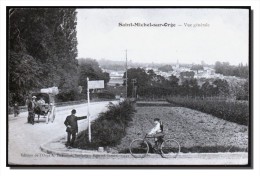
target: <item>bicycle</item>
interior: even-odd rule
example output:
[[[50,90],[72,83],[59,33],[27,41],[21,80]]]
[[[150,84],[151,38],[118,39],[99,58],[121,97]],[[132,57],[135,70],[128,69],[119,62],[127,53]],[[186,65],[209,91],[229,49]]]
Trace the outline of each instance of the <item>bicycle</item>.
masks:
[[[148,136],[147,133],[143,139],[140,138],[136,139],[135,139],[131,142],[130,147],[129,149],[132,156],[136,158],[143,158],[147,156],[150,149],[150,146],[152,150],[161,155],[161,157],[166,158],[176,158],[179,153],[181,148],[178,141],[172,138],[168,139],[164,139],[164,137],[163,136],[161,143],[158,145],[158,149],[154,148],[150,142],[149,143],[148,138],[154,138],[154,140],[156,139],[152,136]]]

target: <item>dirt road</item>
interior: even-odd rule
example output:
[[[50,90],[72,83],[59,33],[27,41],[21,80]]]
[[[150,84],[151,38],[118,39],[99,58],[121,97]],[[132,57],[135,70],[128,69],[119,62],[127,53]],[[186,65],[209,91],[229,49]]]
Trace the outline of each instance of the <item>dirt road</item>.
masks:
[[[39,123],[36,123],[33,125],[27,123],[27,112],[22,113],[16,118],[10,118],[9,123],[8,133],[9,139],[8,147],[9,151],[8,153],[9,157],[9,162],[11,163],[18,164],[29,163],[33,164],[35,160],[40,159],[33,157],[26,157],[27,153],[29,155],[33,154],[34,155],[38,153],[42,153],[40,149],[40,145],[49,141],[56,138],[66,135],[64,121],[66,117],[71,114],[72,109],[77,109],[77,116],[82,116],[87,114],[87,104],[81,104],[79,105],[74,105],[63,107],[59,107],[57,108],[55,121],[52,123],[46,124],[44,118],[41,118]],[[98,113],[106,110],[106,107],[109,102],[95,102],[90,104],[90,114],[93,116],[91,120],[97,117]],[[87,125],[87,120],[85,119],[78,122],[79,126],[79,131],[86,129]],[[37,122],[37,118],[35,118],[36,122]]]
[[[40,150],[40,145],[52,140],[66,135],[65,128],[63,123],[67,115],[70,115],[72,109],[77,109],[77,116],[87,115],[87,104],[82,104],[80,105],[76,105],[57,108],[56,117],[53,123],[46,124],[44,119],[42,118],[40,122],[33,125],[27,123],[27,113],[21,113],[18,118],[12,119],[9,120],[9,153],[8,151],[9,159],[9,164],[36,165],[114,165],[156,165],[220,165],[230,165],[237,164],[242,165],[247,164],[248,160],[247,153],[230,153],[208,154],[199,153],[201,154],[194,153],[182,154],[177,158],[171,159],[165,159],[160,157],[159,155],[142,159],[138,159],[130,157],[124,158],[105,158],[100,159],[96,158],[81,158],[57,156],[44,153]],[[106,111],[106,106],[109,102],[99,102],[95,103],[91,103],[90,112],[94,119],[100,111]],[[79,131],[84,130],[87,126],[87,120],[81,120],[79,123]]]

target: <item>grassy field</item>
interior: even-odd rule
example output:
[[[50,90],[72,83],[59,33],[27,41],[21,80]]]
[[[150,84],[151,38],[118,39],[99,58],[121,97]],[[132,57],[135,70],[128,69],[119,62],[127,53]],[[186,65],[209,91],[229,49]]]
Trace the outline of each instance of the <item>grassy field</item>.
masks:
[[[153,119],[157,117],[161,119],[164,123],[164,129],[167,134],[165,138],[174,138],[178,140],[181,146],[181,152],[185,153],[190,152],[224,152],[247,151],[248,139],[248,130],[247,126],[241,125],[223,120],[215,117],[211,115],[207,114],[194,110],[182,107],[143,106],[144,107],[136,107],[137,111],[134,116],[130,126],[127,128],[126,135],[121,141],[121,144],[113,148],[111,152],[117,152],[121,153],[128,152],[128,148],[132,140],[136,138],[141,138],[147,133],[148,133],[153,126]]]
[[[228,121],[237,123],[241,125],[248,125],[250,115],[249,114],[249,102],[245,102],[241,103],[240,101],[227,101],[223,100],[221,101],[213,100],[215,101],[210,100],[206,100],[190,98],[185,98],[176,97],[172,98],[167,99],[172,105],[177,106],[185,107],[203,112]]]

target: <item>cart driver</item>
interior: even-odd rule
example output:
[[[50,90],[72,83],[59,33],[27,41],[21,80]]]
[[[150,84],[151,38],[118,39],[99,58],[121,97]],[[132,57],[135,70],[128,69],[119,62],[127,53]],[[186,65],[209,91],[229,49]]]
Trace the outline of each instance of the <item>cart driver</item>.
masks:
[[[45,105],[45,101],[44,101],[43,97],[40,97],[40,98],[37,102],[42,112],[43,111],[45,110],[44,105]]]

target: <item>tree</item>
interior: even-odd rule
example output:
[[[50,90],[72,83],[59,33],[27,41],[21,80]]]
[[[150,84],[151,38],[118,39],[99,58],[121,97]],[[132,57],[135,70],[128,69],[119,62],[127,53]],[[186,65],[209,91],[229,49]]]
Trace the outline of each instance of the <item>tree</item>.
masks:
[[[157,76],[155,72],[151,69],[147,71],[149,78],[150,82],[151,80],[152,82],[156,80],[156,76]]]
[[[249,76],[249,69],[248,65],[243,66],[243,64],[241,63],[237,66],[232,66],[227,62],[222,62],[222,63],[218,61],[215,64],[215,72],[218,73],[222,74],[226,76],[234,76],[244,78],[248,78]]]
[[[179,80],[176,76],[172,75],[169,77],[169,85],[172,90],[173,95],[174,94],[178,94],[177,93],[179,90]]]
[[[128,76],[127,83],[128,87],[127,91],[127,95],[129,96],[132,95],[133,87],[131,81],[132,79],[136,79],[136,84],[135,84],[137,87],[137,94],[139,95],[143,95],[146,93],[143,90],[148,87],[150,82],[149,77],[149,76],[145,71],[144,69],[140,68],[131,68],[127,70],[127,78]],[[126,78],[126,74],[125,72],[123,78]],[[126,82],[125,79],[123,85],[126,85]]]
[[[174,87],[178,86],[178,84],[179,80],[176,76],[172,75],[169,77],[169,82],[172,87]]]
[[[229,85],[227,81],[225,80],[220,79],[216,79],[213,83],[213,85],[216,89],[216,94],[222,96],[228,96],[229,92]]]
[[[89,59],[79,59],[79,85],[83,87],[83,93],[86,93],[87,91],[87,78],[88,76],[89,80],[104,80],[104,82],[105,86],[106,86],[110,79],[109,73],[105,72],[103,72],[101,68],[100,68],[98,63],[96,60],[88,58]]]
[[[248,100],[249,100],[249,79],[247,79],[246,82],[245,81],[243,88],[244,86],[245,95],[245,99]]]
[[[173,71],[173,69],[171,65],[165,65],[163,66],[158,68],[159,71],[168,72]]]
[[[199,96],[199,88],[198,84],[197,79],[188,79],[186,80],[182,83],[180,91],[181,91],[180,94],[183,95],[195,96]]]
[[[19,102],[23,104],[24,104],[24,95],[27,94],[28,90],[34,90],[30,87],[37,87],[42,84],[36,79],[33,78],[37,77],[40,73],[39,68],[32,56],[19,53],[11,52],[9,57],[10,57],[8,70],[12,70],[9,73],[9,84],[9,104],[14,104],[14,102]]]
[[[240,89],[236,92],[236,96],[237,100],[249,100],[249,81],[248,79],[238,88]]]
[[[207,97],[208,96],[214,96],[216,92],[216,91],[213,85],[208,81],[206,81],[206,82],[202,84],[201,89],[202,96],[203,95]]]
[[[202,65],[192,65],[191,70],[197,71],[197,74],[199,70],[203,70],[204,69]]]
[[[59,87],[61,94],[73,90],[77,85],[77,62],[76,58],[77,56],[76,17],[76,9],[70,8],[18,8],[14,9],[12,8],[9,12],[9,44],[8,49],[9,55],[8,59],[9,63],[9,68],[19,68],[19,70],[15,69],[8,69],[9,75],[10,95],[21,95],[20,99],[26,94],[44,87],[57,86]],[[20,81],[17,81],[17,75],[20,76]],[[13,89],[10,87],[17,87],[17,89]],[[23,82],[26,84],[21,84],[18,82]],[[17,61],[21,59],[23,61]]]

